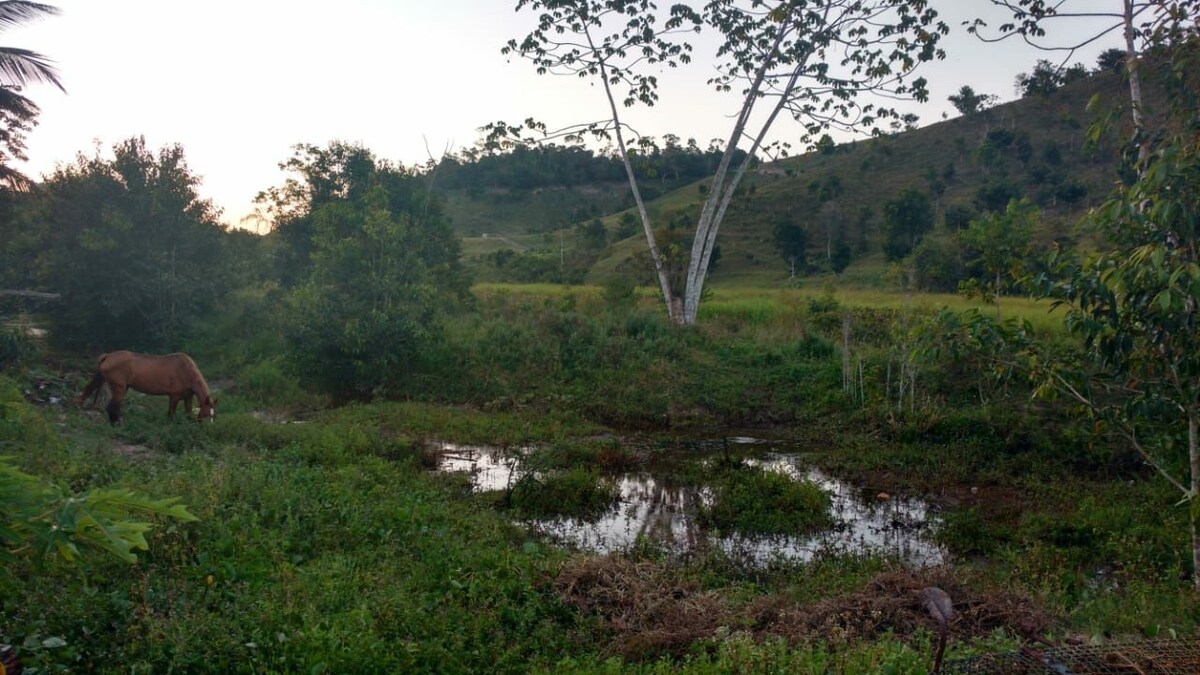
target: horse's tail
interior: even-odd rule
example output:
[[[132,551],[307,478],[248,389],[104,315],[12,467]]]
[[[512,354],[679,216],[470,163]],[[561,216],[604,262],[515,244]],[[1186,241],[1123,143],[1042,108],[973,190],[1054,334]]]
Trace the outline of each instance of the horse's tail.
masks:
[[[100,369],[105,359],[109,355],[105,354],[99,358],[96,370],[90,382],[88,383],[80,396],[78,401],[81,406],[84,403],[89,395],[92,395],[92,404],[95,405],[99,397],[100,389],[104,382],[104,377]]]

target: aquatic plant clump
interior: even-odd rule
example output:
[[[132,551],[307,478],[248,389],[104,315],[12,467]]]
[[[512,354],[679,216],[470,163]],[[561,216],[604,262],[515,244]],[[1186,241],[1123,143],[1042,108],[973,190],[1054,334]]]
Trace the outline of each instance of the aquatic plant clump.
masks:
[[[612,507],[620,495],[617,485],[601,476],[598,472],[580,468],[544,474],[526,474],[513,487],[511,498],[512,505],[529,515],[537,517],[555,517],[562,516],[582,518],[595,517]]]
[[[700,509],[700,519],[707,526],[750,534],[791,534],[816,530],[831,525],[830,498],[816,484],[806,479],[797,480],[783,472],[752,466],[740,466],[727,472],[714,483],[712,500]]]

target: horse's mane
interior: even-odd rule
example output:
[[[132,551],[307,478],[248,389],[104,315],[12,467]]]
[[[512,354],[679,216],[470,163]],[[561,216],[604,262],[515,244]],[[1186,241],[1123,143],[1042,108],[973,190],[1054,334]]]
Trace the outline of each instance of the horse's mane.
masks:
[[[196,381],[193,385],[201,399],[201,403],[207,397],[211,395],[209,387],[202,373],[191,357],[183,353],[178,353],[169,355],[183,358],[190,368]]]

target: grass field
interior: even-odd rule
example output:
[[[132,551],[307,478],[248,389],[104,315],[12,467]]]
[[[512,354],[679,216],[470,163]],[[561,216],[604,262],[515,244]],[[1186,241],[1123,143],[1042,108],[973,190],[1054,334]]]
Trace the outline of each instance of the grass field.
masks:
[[[701,317],[716,317],[726,315],[753,315],[770,319],[801,315],[811,301],[830,298],[845,307],[901,310],[906,309],[929,313],[945,308],[955,311],[974,309],[994,315],[997,306],[956,294],[922,293],[838,286],[810,283],[801,288],[766,288],[713,284],[701,307]],[[604,287],[595,285],[584,285],[481,283],[474,286],[474,293],[485,296],[573,297],[586,301],[598,301],[603,297]],[[1062,310],[1053,308],[1049,303],[1019,296],[1001,298],[999,316],[1029,322],[1038,332],[1059,333],[1063,331]],[[646,308],[662,307],[662,300],[656,288],[643,287],[637,290],[639,306]]]
[[[17,554],[0,577],[0,643],[13,644],[31,672],[226,672],[927,673],[936,626],[922,608],[918,592],[932,584],[951,594],[961,614],[952,631],[950,658],[1017,647],[1027,626],[1050,638],[1098,642],[1195,633],[1200,619],[1186,547],[1188,516],[1169,487],[1131,457],[1128,449],[1061,404],[1034,401],[1018,379],[997,379],[991,362],[946,354],[924,359],[897,343],[898,331],[941,307],[979,308],[958,296],[892,293],[868,289],[714,287],[693,330],[666,324],[654,289],[640,288],[632,306],[602,286],[477,284],[473,308],[450,318],[442,336],[406,372],[396,398],[329,408],[268,347],[277,338],[260,325],[217,331],[189,349],[220,389],[220,417],[210,426],[166,420],[162,397],[131,396],[124,427],[110,428],[101,414],[66,403],[80,388],[88,359],[36,351],[0,381],[0,439],[19,467],[74,492],[119,485],[155,497],[179,496],[200,521],[156,526],[135,566],[92,554],[84,567]],[[526,448],[571,480],[563,484],[541,473],[512,491],[512,505],[569,514],[604,475],[601,458],[638,465],[649,447],[747,433],[791,439],[813,465],[851,482],[867,497],[911,495],[933,504],[939,523],[932,536],[950,553],[949,565],[911,570],[887,554],[836,555],[751,569],[716,546],[677,556],[647,543],[605,557],[566,549],[523,527],[502,494],[471,492],[468,477],[434,472],[442,442]],[[721,495],[736,508],[711,526],[763,530],[820,527],[821,517],[782,521],[764,505],[765,496],[824,509],[820,495],[792,493],[779,477],[756,478],[725,483]],[[848,395],[841,371],[840,321],[848,312],[866,328],[853,348],[864,390]],[[1049,334],[1062,329],[1039,303],[1004,299],[1003,315],[1030,319]],[[920,363],[908,404],[897,406],[889,382],[902,363]],[[706,479],[713,471],[699,463],[681,474]]]

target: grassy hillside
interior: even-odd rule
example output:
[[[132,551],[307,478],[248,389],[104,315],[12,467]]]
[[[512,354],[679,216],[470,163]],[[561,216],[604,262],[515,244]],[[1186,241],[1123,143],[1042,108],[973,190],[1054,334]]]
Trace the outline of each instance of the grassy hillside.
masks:
[[[611,213],[624,207],[629,199],[627,185],[622,183],[573,187],[543,188],[527,191],[496,189],[480,191],[448,190],[441,192],[446,210],[451,219],[456,232],[465,237],[480,237],[484,234],[509,236],[555,230],[586,219]]]
[[[1047,97],[1034,96],[1002,105],[977,115],[952,119],[909,132],[840,145],[832,152],[816,152],[765,165],[747,183],[744,197],[735,201],[720,231],[721,262],[712,278],[715,283],[775,284],[787,280],[788,269],[772,243],[772,226],[782,216],[789,216],[808,230],[811,272],[829,272],[825,257],[829,237],[843,227],[856,255],[841,281],[859,285],[881,284],[886,268],[879,242],[884,204],[907,188],[916,188],[932,195],[936,185],[945,191],[933,200],[941,222],[948,211],[968,209],[976,214],[986,208],[980,191],[1029,197],[1043,210],[1043,228],[1035,235],[1041,241],[1073,239],[1076,218],[1104,197],[1117,179],[1118,153],[1114,137],[1094,149],[1085,147],[1086,128],[1126,95],[1119,77],[1107,73],[1067,86]],[[640,236],[619,242],[592,270],[588,281],[601,282],[626,266],[633,252],[645,249]],[[698,209],[703,197],[700,181],[663,196],[650,205],[660,219],[682,209]],[[1011,139],[989,158],[989,133],[994,143]],[[1103,103],[1090,112],[1087,105],[1094,95]],[[864,208],[870,214],[859,227]],[[1076,196],[1073,204],[1063,196]]]
[[[1118,176],[1119,155],[1115,132],[1097,147],[1086,147],[1085,133],[1092,122],[1126,100],[1125,86],[1117,74],[1103,73],[1065,87],[1048,96],[1030,96],[975,115],[947,120],[917,130],[855,142],[763,165],[743,182],[742,194],[731,207],[719,234],[720,261],[711,278],[713,283],[732,285],[777,285],[788,282],[789,270],[772,242],[772,229],[781,218],[789,218],[806,229],[809,243],[807,278],[839,285],[876,287],[888,284],[888,267],[880,246],[884,205],[907,188],[919,189],[932,197],[939,228],[967,218],[1019,196],[1031,198],[1042,210],[1042,226],[1035,236],[1040,243],[1076,241],[1078,216],[1103,199]],[[633,213],[625,185],[613,184],[591,188],[557,189],[524,194],[448,195],[448,209],[464,238],[464,256],[475,264],[484,280],[507,280],[504,270],[489,269],[479,256],[505,247],[560,259],[560,247],[573,248],[574,226],[600,216],[612,236]],[[614,242],[589,264],[586,280],[593,284],[631,273],[649,278],[645,264],[632,258],[646,247],[640,229],[633,235]],[[707,190],[707,180],[690,183],[648,201],[647,207],[657,228],[676,217],[693,222]],[[830,243],[840,230],[853,248],[853,262],[835,279],[827,260]],[[508,233],[508,240],[495,241],[495,232]],[[541,236],[511,237],[537,231]],[[1088,109],[1094,96],[1101,104]]]

